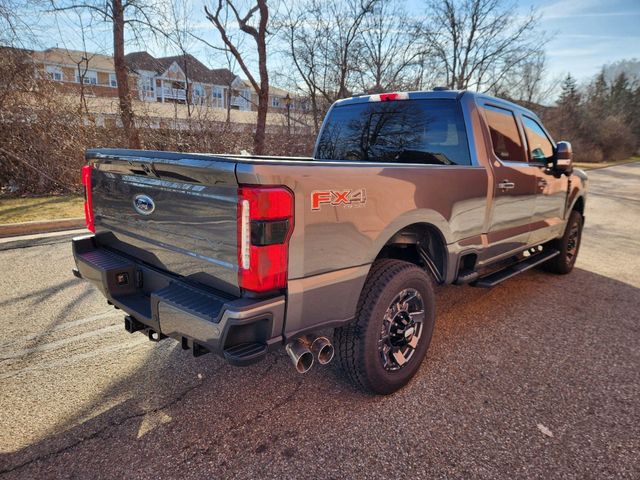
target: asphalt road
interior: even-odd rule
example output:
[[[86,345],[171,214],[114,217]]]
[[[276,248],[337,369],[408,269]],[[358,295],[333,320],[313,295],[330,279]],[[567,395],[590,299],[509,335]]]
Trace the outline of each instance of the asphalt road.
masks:
[[[427,360],[412,384],[390,397],[365,396],[345,382],[337,367],[315,368],[305,376],[297,374],[283,353],[272,354],[263,362],[242,370],[210,355],[195,359],[170,339],[154,345],[139,334],[130,335],[123,330],[122,314],[107,306],[102,296],[86,283],[71,277],[72,259],[68,242],[0,250],[0,478],[436,478],[640,478],[640,173],[640,163],[590,172],[591,191],[586,214],[587,224],[577,268],[568,277],[530,271],[491,290],[457,287],[440,288],[436,329]]]

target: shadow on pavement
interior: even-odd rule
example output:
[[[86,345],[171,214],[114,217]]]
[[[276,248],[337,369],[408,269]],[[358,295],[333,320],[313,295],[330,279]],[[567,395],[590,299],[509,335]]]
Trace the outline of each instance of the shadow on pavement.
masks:
[[[492,445],[501,436],[510,436],[498,419],[510,416],[509,407],[518,415],[521,407],[517,402],[504,410],[484,412],[488,403],[478,404],[468,396],[469,389],[489,402],[504,402],[502,388],[519,398],[523,385],[590,385],[598,395],[611,395],[613,387],[605,383],[621,381],[606,364],[638,343],[640,289],[578,268],[569,276],[555,276],[534,270],[490,290],[467,287],[440,287],[438,295],[438,321],[428,358],[412,384],[391,397],[365,396],[346,383],[337,367],[315,368],[306,376],[297,375],[283,353],[270,354],[263,363],[238,369],[211,355],[195,359],[169,339],[152,349],[144,365],[100,393],[95,403],[52,428],[49,435],[34,445],[0,456],[0,472],[9,478],[62,477],[174,477],[186,469],[223,476],[249,468],[250,458],[267,465],[274,454],[273,470],[279,468],[277,459],[293,464],[349,437],[351,429],[368,430],[381,415],[389,428],[402,430],[406,417],[389,413],[417,403],[426,415],[419,415],[426,441],[449,438],[441,446],[440,456],[458,455],[465,449],[472,460],[476,447]],[[540,450],[521,439],[522,445],[485,454],[488,466],[505,461],[553,462],[555,453],[550,449],[540,461]],[[477,446],[461,437],[447,437],[449,429],[474,428],[478,415],[497,415],[489,440],[476,437]],[[565,404],[544,397],[535,408],[551,409],[578,408],[583,419],[590,400],[577,394]],[[575,461],[609,440],[606,430],[585,449],[563,447],[562,454],[575,455]],[[331,460],[339,465],[358,453],[344,446],[344,457]],[[29,295],[40,300],[50,294],[49,288]],[[455,468],[444,473],[455,476],[465,472]],[[395,438],[383,439],[382,445],[395,443]],[[322,472],[317,468],[307,472],[311,477]],[[429,418],[428,411],[438,411],[435,418]],[[362,425],[358,418],[366,418],[369,424]],[[577,374],[571,364],[581,367]],[[254,474],[267,473],[256,468]]]

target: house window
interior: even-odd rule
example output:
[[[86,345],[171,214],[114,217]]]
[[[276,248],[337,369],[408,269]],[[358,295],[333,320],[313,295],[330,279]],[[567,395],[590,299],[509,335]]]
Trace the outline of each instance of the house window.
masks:
[[[193,83],[192,86],[192,90],[193,102],[196,104],[203,105],[206,103],[205,94],[205,90],[203,85],[198,83]]]
[[[243,100],[242,104],[240,107],[241,110],[250,110],[251,108],[250,101],[251,103],[251,90],[249,89],[244,89],[242,90],[241,91],[241,96]]]
[[[50,66],[46,66],[46,78],[50,80],[58,81],[62,81],[63,79],[63,74],[62,69],[56,66],[48,65]]]
[[[193,84],[193,95],[196,97],[204,97],[205,94],[204,87],[202,84]]]
[[[271,106],[275,108],[279,108],[280,106],[280,97],[274,96],[272,96],[271,99]]]
[[[139,84],[142,91],[144,92],[148,92],[150,93],[154,91],[154,81],[153,77],[149,76],[141,76],[139,80]]]
[[[109,85],[114,88],[117,87],[117,81],[116,74],[114,73],[109,73]]]
[[[225,107],[224,92],[224,88],[219,86],[215,86],[212,91],[213,107],[218,108],[223,108]]]
[[[93,85],[97,85],[98,81],[97,76],[97,71],[87,70],[84,74],[83,76],[84,84]],[[80,83],[82,77],[80,73],[81,72],[76,72],[76,82]]]

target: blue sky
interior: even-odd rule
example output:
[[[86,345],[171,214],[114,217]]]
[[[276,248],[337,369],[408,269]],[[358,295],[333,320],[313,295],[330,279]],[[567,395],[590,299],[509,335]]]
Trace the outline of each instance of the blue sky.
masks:
[[[622,59],[640,58],[640,0],[541,0],[539,1],[517,1],[518,9],[524,16],[533,7],[542,17],[540,22],[542,29],[552,38],[546,49],[548,60],[548,70],[551,77],[565,76],[568,72],[580,80],[586,80],[598,72],[602,65]],[[422,4],[422,0],[409,0],[407,6],[414,12],[419,13]]]
[[[597,73],[601,66],[621,59],[640,58],[640,0],[551,0],[534,2],[520,2],[523,9],[533,6],[542,14],[542,27],[554,36],[547,48],[549,70],[552,75],[561,75],[570,72],[577,78],[583,80]]]
[[[532,6],[542,15],[541,26],[551,38],[547,46],[548,73],[551,78],[558,78],[570,73],[579,80],[585,81],[598,72],[601,66],[621,59],[640,58],[640,0],[524,0],[517,2],[519,12],[525,15]],[[41,30],[41,47],[58,46],[74,49],[82,49],[81,37],[77,28],[69,29],[63,22],[56,27],[48,26]],[[95,24],[86,30],[90,33],[86,49],[110,54],[110,31],[108,26]],[[213,40],[212,28],[202,16],[202,5],[209,0],[191,0],[194,17],[199,19],[193,29]],[[212,54],[210,49],[200,47],[195,50],[196,55],[213,67],[225,66],[222,59]],[[407,0],[406,7],[413,16],[419,16],[424,4],[423,0]],[[149,44],[145,47],[154,55],[172,54],[159,45]],[[133,51],[141,48],[131,43],[126,50]]]

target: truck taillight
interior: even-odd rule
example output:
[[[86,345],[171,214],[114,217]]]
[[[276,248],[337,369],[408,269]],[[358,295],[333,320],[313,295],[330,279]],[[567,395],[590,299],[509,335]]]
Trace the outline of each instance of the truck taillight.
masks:
[[[255,292],[263,292],[287,287],[288,246],[289,239],[293,230],[294,195],[287,187],[243,186],[238,189],[238,281],[241,288]]]
[[[84,206],[86,225],[87,229],[94,233],[95,233],[95,228],[94,221],[92,200],[91,179],[91,172],[93,167],[90,165],[86,165],[82,167],[82,182],[84,189],[85,199]]]

